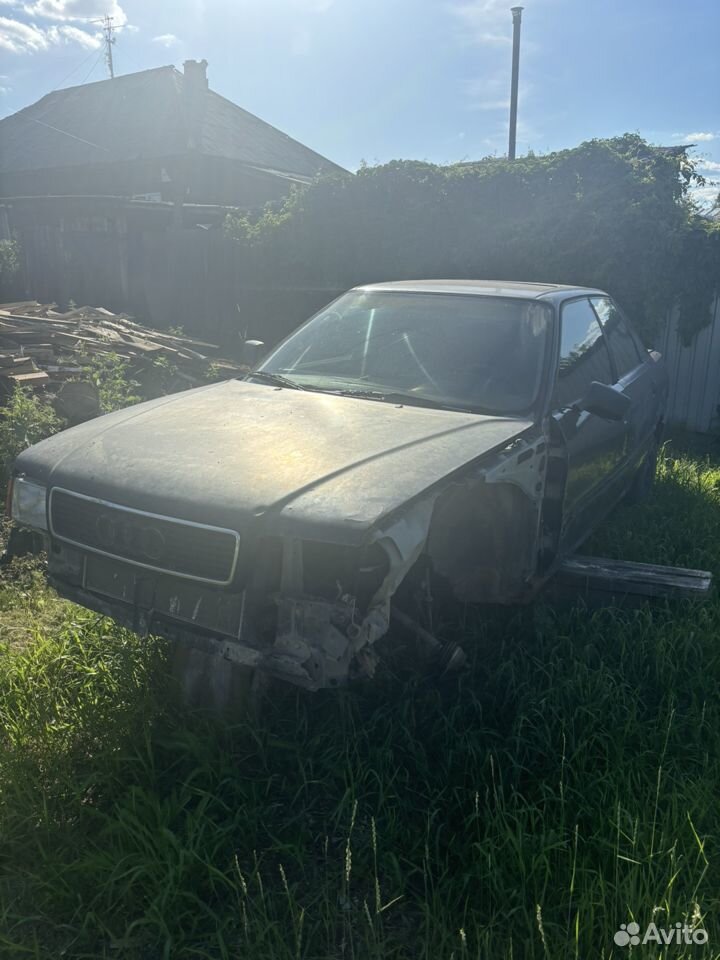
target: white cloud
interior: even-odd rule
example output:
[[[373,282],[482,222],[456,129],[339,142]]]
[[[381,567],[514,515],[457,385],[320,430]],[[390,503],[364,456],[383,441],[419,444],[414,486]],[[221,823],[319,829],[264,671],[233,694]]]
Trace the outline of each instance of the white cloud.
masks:
[[[510,64],[510,48],[513,32],[513,21],[508,0],[451,0],[445,6],[457,42],[463,45],[481,46],[483,50],[471,77],[463,83],[466,107],[470,110],[489,114],[488,122],[478,120],[479,129],[485,134],[485,146],[494,146],[498,135],[486,132],[492,129],[494,115],[498,117],[509,112]],[[532,39],[532,31],[525,32],[522,39],[523,57],[519,95],[521,112],[532,89],[533,70],[538,58],[538,44]],[[543,9],[557,0],[535,0],[532,9],[535,21]]]
[[[0,17],[0,49],[16,54],[41,52],[62,44],[77,44],[86,49],[97,49],[101,42],[99,35],[90,33],[70,25],[52,26],[46,29],[31,23],[26,23],[10,18]]]
[[[450,13],[459,23],[466,38],[472,42],[480,45],[502,47],[511,43],[512,35],[512,19],[507,0],[465,0],[449,4],[448,9]]]
[[[694,200],[699,203],[702,209],[708,211],[714,207],[718,200],[719,193],[717,183],[711,184],[709,183],[702,187],[696,187],[692,189],[691,194]]]
[[[708,142],[717,139],[718,135],[717,133],[707,132],[695,132],[691,133],[688,133],[685,138],[689,141],[698,142]]]
[[[27,15],[61,21],[72,21],[98,19],[107,15],[112,17],[114,26],[123,26],[127,20],[127,16],[117,0],[34,0],[22,4],[22,8]]]
[[[691,142],[695,143],[700,142],[708,142],[716,140],[720,135],[716,132],[693,132],[684,134],[678,133],[673,133],[671,138],[681,140],[688,143]]]
[[[97,33],[91,34],[79,28],[70,25],[52,26],[48,31],[48,35],[53,43],[75,43],[84,48],[90,50],[99,48],[102,42],[101,36]]]
[[[490,73],[486,76],[472,78],[464,82],[464,91],[469,109],[479,111],[508,111],[510,103],[509,97],[510,71],[506,68],[501,68]],[[525,80],[520,86],[519,95],[520,108],[524,106],[526,99],[533,89],[533,82]]]
[[[154,36],[151,41],[167,48],[171,47],[179,43],[179,39],[175,34],[170,33]]]
[[[699,162],[697,166],[700,170],[704,170],[709,172],[713,174],[720,173],[720,162],[711,160],[704,160]]]
[[[477,6],[473,4],[460,4],[451,6],[451,11],[458,21],[467,39],[474,43],[493,46],[505,46],[511,44],[511,27],[505,34],[497,29],[488,29],[490,21],[495,27],[495,22],[487,19],[479,12]]]
[[[487,110],[500,109],[500,105],[508,101],[507,95],[508,83],[504,72],[497,70],[486,75],[469,79],[462,83],[469,108],[477,110]]]
[[[0,48],[13,53],[36,52],[47,49],[50,45],[46,32],[32,24],[27,24],[10,18],[0,17]]]

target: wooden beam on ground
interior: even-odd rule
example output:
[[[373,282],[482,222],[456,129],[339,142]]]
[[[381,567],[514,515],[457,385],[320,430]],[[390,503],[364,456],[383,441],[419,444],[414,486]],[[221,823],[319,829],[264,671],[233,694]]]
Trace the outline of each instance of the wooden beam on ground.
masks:
[[[700,600],[709,599],[712,583],[711,572],[686,568],[615,560],[577,555],[573,555],[562,562],[550,590],[559,588],[563,592],[571,590],[577,593],[591,595],[596,599],[634,597],[647,599],[684,598]]]
[[[35,371],[26,373],[17,373],[8,375],[6,379],[17,385],[33,387],[44,386],[49,380],[48,374],[44,371]]]

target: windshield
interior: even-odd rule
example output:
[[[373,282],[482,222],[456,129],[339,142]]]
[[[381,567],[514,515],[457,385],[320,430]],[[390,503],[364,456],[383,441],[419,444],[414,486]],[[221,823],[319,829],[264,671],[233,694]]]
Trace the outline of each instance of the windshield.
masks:
[[[275,350],[260,367],[259,372],[284,378],[306,389],[328,390],[427,405],[502,414],[517,414],[531,409],[540,387],[551,308],[536,301],[483,296],[352,290],[307,322]]]

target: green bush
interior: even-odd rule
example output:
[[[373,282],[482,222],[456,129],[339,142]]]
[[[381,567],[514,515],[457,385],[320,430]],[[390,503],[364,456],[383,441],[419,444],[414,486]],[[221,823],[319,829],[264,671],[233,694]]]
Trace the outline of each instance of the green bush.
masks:
[[[0,240],[0,289],[12,279],[17,274],[20,265],[19,254],[19,245],[16,240],[6,239]]]
[[[83,380],[88,380],[97,387],[100,408],[103,413],[111,412],[139,402],[142,398],[136,393],[140,384],[133,378],[129,363],[115,354],[101,355],[89,355],[83,362]]]
[[[13,461],[22,450],[61,429],[63,423],[49,404],[21,387],[16,387],[6,406],[0,408],[0,494],[3,504]]]
[[[414,161],[395,161],[378,167],[363,167],[355,176],[339,175],[319,180],[308,188],[296,190],[280,207],[269,207],[260,217],[234,216],[227,221],[226,231],[244,245],[250,277],[269,288],[282,276],[284,285],[298,289],[341,290],[360,283],[436,276],[528,280],[597,286],[608,290],[628,308],[649,340],[656,336],[670,307],[678,305],[686,340],[710,320],[709,308],[720,278],[720,225],[701,216],[692,200],[690,186],[702,182],[684,148],[655,148],[633,133],[621,137],[587,142],[574,149],[511,161],[494,157],[471,163],[443,166]]]

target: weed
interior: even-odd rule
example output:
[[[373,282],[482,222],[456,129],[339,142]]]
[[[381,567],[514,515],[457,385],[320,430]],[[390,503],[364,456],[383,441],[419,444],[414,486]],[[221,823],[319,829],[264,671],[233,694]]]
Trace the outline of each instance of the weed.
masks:
[[[313,695],[277,690],[263,718],[228,726],[176,710],[164,689],[162,643],[139,638],[44,592],[29,569],[20,583],[0,586],[0,630],[4,639],[11,609],[25,609],[35,625],[31,642],[6,644],[0,658],[0,949],[2,957],[130,958],[249,958],[253,960],[435,960],[645,957],[702,960],[720,955],[717,794],[720,789],[719,600],[588,610],[580,603],[499,617],[468,607],[441,627],[448,638],[462,639],[471,661],[467,672],[453,682],[383,672],[374,683]],[[685,456],[671,444],[660,461],[656,491],[645,506],[619,509],[586,549],[611,555],[720,570],[720,470],[715,459]],[[686,921],[709,932],[708,946],[616,948],[612,938],[622,922],[663,927]],[[49,622],[38,605],[42,596],[60,607]]]
[[[25,389],[17,386],[6,405],[0,408],[0,496],[3,502],[12,464],[15,458],[22,450],[61,429],[62,423],[49,403]]]
[[[82,359],[83,379],[91,382],[97,387],[100,408],[103,413],[115,411],[139,402],[142,398],[139,393],[139,382],[133,378],[130,363],[115,354],[90,354]]]

